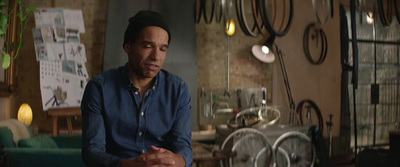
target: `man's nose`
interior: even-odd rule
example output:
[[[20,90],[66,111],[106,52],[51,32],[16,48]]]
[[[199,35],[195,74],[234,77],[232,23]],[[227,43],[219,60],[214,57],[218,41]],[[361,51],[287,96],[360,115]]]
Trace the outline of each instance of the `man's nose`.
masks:
[[[161,58],[162,54],[162,52],[158,49],[160,48],[154,48],[152,51],[151,58],[154,60],[159,60]]]

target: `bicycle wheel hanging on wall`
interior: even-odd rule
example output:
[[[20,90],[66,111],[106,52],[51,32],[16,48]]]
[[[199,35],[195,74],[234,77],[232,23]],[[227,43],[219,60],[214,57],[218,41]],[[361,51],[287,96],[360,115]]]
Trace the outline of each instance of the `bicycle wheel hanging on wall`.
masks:
[[[257,164],[263,166],[270,166],[270,165],[274,159],[274,154],[273,154],[271,145],[267,137],[261,132],[255,129],[251,128],[244,128],[237,130],[230,134],[224,141],[221,147],[221,151],[228,152],[230,151],[236,153],[235,157],[229,159],[229,167],[247,167],[254,166]],[[262,158],[259,154],[262,150],[263,151]],[[259,156],[260,157],[256,158],[258,154]]]
[[[266,27],[269,33],[275,36],[284,36],[289,30],[290,29],[293,18],[293,0],[259,0],[259,4],[262,18],[263,19],[263,23]]]
[[[390,26],[392,22],[393,12],[393,7],[391,6],[395,3],[391,0],[386,0],[385,2],[382,0],[377,0],[377,4],[380,18],[381,21],[384,26]]]
[[[252,0],[252,5],[253,15],[254,21],[257,27],[259,33],[266,37],[269,37],[270,35],[270,34],[266,28],[266,26],[264,24],[261,14],[261,10],[262,10],[259,4],[260,3],[259,0]]]
[[[399,9],[400,5],[400,1],[398,0],[394,0],[394,5],[396,16],[398,23],[400,23],[400,7]]]
[[[312,0],[313,7],[315,14],[317,18],[317,21],[322,25],[326,23],[329,18],[331,14],[332,6],[331,1],[333,0]]]
[[[305,54],[308,61],[313,64],[316,65],[322,64],[327,56],[328,42],[326,35],[322,29],[323,28],[317,28],[315,24],[311,23],[312,24],[309,24],[304,32],[303,39],[303,50]],[[317,57],[312,55],[319,55],[319,57],[316,61],[313,57]]]
[[[214,15],[215,6],[216,0],[201,0],[202,2],[203,7],[203,11],[204,19],[207,24],[210,24],[212,22]]]
[[[252,8],[253,8],[254,1],[246,0],[236,0],[236,11],[239,24],[242,30],[246,35],[255,37],[256,36],[259,34],[259,30],[258,30],[256,22],[254,19],[253,14],[254,16],[253,12]]]
[[[194,9],[194,15],[195,23],[199,23],[203,12],[203,8],[202,1],[204,0],[195,0]]]
[[[233,5],[233,0],[221,0],[222,14],[223,19],[224,23],[225,24],[233,18],[233,14],[234,10]]]
[[[214,13],[215,17],[215,20],[217,23],[221,23],[220,22],[222,18],[223,13],[222,4],[222,0],[215,0],[215,6],[214,11],[215,9]]]

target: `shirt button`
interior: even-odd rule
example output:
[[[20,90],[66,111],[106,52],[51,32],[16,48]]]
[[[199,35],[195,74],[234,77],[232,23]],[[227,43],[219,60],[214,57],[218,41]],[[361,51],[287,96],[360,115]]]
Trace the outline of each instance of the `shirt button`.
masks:
[[[145,153],[145,150],[143,148],[142,153]]]
[[[138,91],[135,91],[136,96],[138,93]]]
[[[141,112],[141,116],[145,115],[144,114],[144,112]]]
[[[139,132],[139,136],[143,135],[142,134],[142,132]]]

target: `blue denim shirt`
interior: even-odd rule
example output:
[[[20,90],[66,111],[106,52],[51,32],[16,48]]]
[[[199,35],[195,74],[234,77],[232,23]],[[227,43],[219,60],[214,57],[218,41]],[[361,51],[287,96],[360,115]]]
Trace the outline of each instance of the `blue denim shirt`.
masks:
[[[123,159],[128,159],[136,157],[145,152],[151,151],[150,145],[161,147],[182,155],[186,162],[186,166],[191,166],[192,160],[190,118],[191,110],[190,100],[191,100],[187,85],[181,78],[162,69],[156,76],[155,84],[145,94],[142,101],[138,88],[133,84],[129,78],[127,65],[120,67],[104,72],[90,80],[86,86],[81,105],[82,113],[83,138],[82,155],[84,162],[89,166],[100,166],[115,167],[119,165]]]

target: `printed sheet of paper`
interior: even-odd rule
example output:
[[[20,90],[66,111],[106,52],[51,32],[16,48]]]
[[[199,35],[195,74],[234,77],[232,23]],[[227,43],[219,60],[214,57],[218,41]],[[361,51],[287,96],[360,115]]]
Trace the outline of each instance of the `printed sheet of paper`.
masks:
[[[63,12],[66,26],[64,26],[68,29],[74,29],[79,31],[79,33],[85,33],[84,23],[83,18],[82,11],[80,10],[76,10],[64,9]]]
[[[63,14],[63,10],[61,9],[45,8],[47,9],[39,9],[37,10],[39,11],[34,13],[36,27],[40,27],[55,26],[65,26],[64,18]]]
[[[58,108],[76,106],[80,106],[81,100],[85,87],[87,83],[87,77],[80,76],[78,75],[73,75],[78,72],[77,66],[75,62],[67,61],[40,61],[40,83],[42,99],[43,110],[45,111],[51,108]]]

